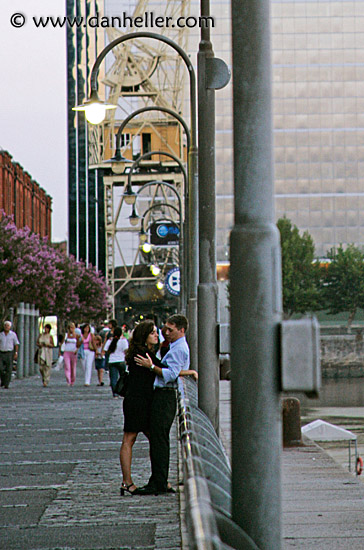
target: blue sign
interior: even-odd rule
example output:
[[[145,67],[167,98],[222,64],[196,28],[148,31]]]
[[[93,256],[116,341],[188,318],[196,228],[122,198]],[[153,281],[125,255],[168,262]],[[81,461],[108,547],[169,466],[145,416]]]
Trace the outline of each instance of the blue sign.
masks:
[[[177,267],[173,267],[167,274],[165,278],[165,286],[168,292],[173,295],[175,296],[179,296],[180,292],[180,269]]]
[[[176,223],[172,222],[154,222],[150,227],[150,242],[155,246],[175,246],[179,244],[179,227]]]

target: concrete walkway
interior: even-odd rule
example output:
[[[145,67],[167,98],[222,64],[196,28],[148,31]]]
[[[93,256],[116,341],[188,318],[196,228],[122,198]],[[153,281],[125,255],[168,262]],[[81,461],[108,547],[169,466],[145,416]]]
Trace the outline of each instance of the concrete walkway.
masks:
[[[284,450],[282,454],[283,531],[284,541],[282,547],[286,550],[290,549],[315,550],[364,550],[364,485],[333,460],[330,456],[313,443],[305,446]],[[224,381],[220,383],[220,419],[221,437],[228,453],[231,457],[230,396],[230,382]]]
[[[52,371],[50,387],[44,389],[38,376],[12,382],[9,390],[0,389],[0,550],[47,550],[65,548],[77,550],[136,549],[146,550],[159,549],[176,550],[181,548],[179,498],[178,494],[155,497],[119,496],[120,481],[119,451],[122,434],[121,399],[113,399],[109,386],[97,387],[95,373],[90,387],[83,387],[83,373],[79,368],[75,388],[67,387],[63,372]],[[148,441],[142,436],[138,436],[133,459],[134,481],[139,485],[146,483],[150,474]],[[175,431],[171,438],[171,464],[170,481],[177,487],[177,439]]]

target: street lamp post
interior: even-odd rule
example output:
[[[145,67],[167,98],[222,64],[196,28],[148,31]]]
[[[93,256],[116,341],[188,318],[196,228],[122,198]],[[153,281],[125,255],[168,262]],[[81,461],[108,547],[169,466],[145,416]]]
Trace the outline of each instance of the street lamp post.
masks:
[[[141,191],[151,185],[163,185],[172,190],[176,195],[178,200],[180,216],[180,237],[184,243],[185,229],[184,231],[182,201],[180,195],[174,187],[166,182],[149,182],[141,187],[135,195],[132,190],[132,176],[135,170],[142,160],[145,160],[155,155],[162,155],[171,158],[179,165],[184,179],[184,189],[187,190],[188,178],[184,166],[180,159],[170,152],[158,151],[152,151],[145,153],[136,159],[129,169],[127,183],[124,195],[128,199],[129,204],[133,204]],[[184,254],[185,246],[181,245],[179,249],[182,256],[180,256],[180,268],[181,286],[180,303],[182,311],[185,312],[186,308],[187,288],[187,278],[185,274],[188,262],[185,263],[186,259]]]
[[[178,203],[178,208],[172,204],[165,202],[161,202],[154,204],[147,208],[143,214],[141,221],[141,230],[142,234],[146,235],[145,225],[145,221],[148,215],[153,209],[165,207],[174,210],[178,215],[178,224],[171,218],[167,218],[164,214],[162,219],[170,221],[176,225],[179,231],[178,252],[180,276],[180,286],[179,305],[181,310],[183,310],[184,304],[183,269],[183,256],[184,254],[182,212],[182,201],[178,192],[174,187],[174,186],[166,182],[155,180],[156,181],[149,182],[143,185],[137,192],[136,199],[142,191],[147,188],[153,186],[165,186],[175,193]],[[136,203],[132,206],[134,207]],[[136,215],[134,217],[135,220]]]
[[[198,359],[199,369],[198,392],[198,402],[199,406],[209,418],[218,433],[219,427],[219,356],[217,336],[217,328],[219,319],[218,304],[218,291],[216,271],[216,196],[215,173],[215,90],[226,86],[230,78],[230,73],[224,61],[214,57],[209,26],[202,25],[198,56],[198,118],[199,124],[198,133],[199,161],[199,278],[198,293]],[[201,0],[201,19],[209,16],[209,0]]]
[[[197,296],[198,274],[198,248],[199,244],[198,229],[198,166],[197,133],[196,90],[196,79],[194,69],[190,59],[184,50],[172,40],[165,36],[154,33],[142,32],[129,33],[118,38],[108,44],[97,57],[92,69],[90,79],[90,97],[83,106],[76,106],[76,110],[85,110],[91,106],[99,111],[102,109],[105,117],[107,108],[113,107],[99,100],[97,92],[97,79],[100,66],[107,54],[115,47],[124,42],[138,38],[149,38],[163,42],[172,47],[182,58],[188,70],[190,79],[190,133],[191,139],[190,143],[188,169],[188,203],[189,207],[188,220],[188,240],[190,251],[189,274],[188,278],[189,286],[188,316],[190,324],[189,339],[191,364],[191,368],[197,369]]]

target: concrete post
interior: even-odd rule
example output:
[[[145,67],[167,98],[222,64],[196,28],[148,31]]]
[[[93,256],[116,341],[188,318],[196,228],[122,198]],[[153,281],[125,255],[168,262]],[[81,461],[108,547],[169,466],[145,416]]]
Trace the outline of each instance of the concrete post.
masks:
[[[279,394],[278,325],[282,317],[280,248],[278,231],[275,225],[273,196],[270,31],[269,0],[232,0],[234,132],[234,163],[235,223],[231,236],[231,352],[232,428],[232,513],[234,522],[243,528],[261,550],[281,550],[281,480],[280,455],[282,442]]]
[[[17,335],[20,343],[19,348],[17,364],[17,378],[20,379],[24,377],[24,302],[19,302],[17,309]]]
[[[290,397],[282,399],[282,412],[283,434],[283,447],[289,447],[302,445],[301,423],[300,406],[300,402],[297,398]]]
[[[199,370],[198,393],[198,404],[208,417],[217,432],[219,431],[219,360],[217,338],[218,293],[216,273],[216,196],[215,173],[215,89],[207,87],[207,60],[215,57],[210,39],[210,31],[208,26],[202,26],[198,57],[198,116],[199,126],[198,137],[199,159],[199,273],[198,300],[198,360]],[[201,0],[201,16],[209,16],[209,0]]]
[[[30,363],[29,350],[30,339],[29,326],[30,325],[29,320],[30,317],[29,314],[30,305],[27,302],[24,306],[24,339],[23,337],[24,345],[24,377],[28,377],[30,375],[30,371],[29,367]]]

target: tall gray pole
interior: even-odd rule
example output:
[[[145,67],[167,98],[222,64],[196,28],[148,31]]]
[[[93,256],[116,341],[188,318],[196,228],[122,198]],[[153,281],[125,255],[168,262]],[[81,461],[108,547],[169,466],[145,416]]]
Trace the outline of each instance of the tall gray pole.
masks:
[[[215,174],[215,90],[207,87],[207,67],[208,59],[215,57],[210,39],[210,31],[208,26],[201,26],[201,38],[198,55],[198,119],[199,123],[198,134],[199,164],[199,272],[198,299],[198,361],[199,369],[198,392],[198,405],[209,418],[218,433],[219,427],[219,360],[217,344],[217,326],[218,292],[216,273],[216,197]],[[201,0],[201,16],[209,16],[209,0]]]
[[[30,315],[29,317],[30,309],[30,304],[25,303],[24,308],[24,338],[23,342],[24,348],[24,377],[28,377],[30,374],[29,351],[29,344],[30,340],[29,329],[29,325]]]
[[[232,0],[234,131],[234,165],[235,223],[231,236],[231,266],[230,270],[231,292],[231,344],[232,436],[232,506],[233,520],[245,530],[261,550],[279,550],[281,546],[281,528],[280,463],[281,435],[279,397],[278,342],[278,325],[281,319],[281,275],[279,237],[274,221],[272,146],[271,80],[269,0]]]
[[[33,333],[34,331],[34,344],[33,342],[34,347],[33,358],[34,356],[36,348],[37,350],[36,344],[39,334],[39,309],[35,309],[34,312],[34,316],[33,320],[34,326]],[[39,366],[38,364],[34,364],[34,374],[39,374]]]
[[[34,304],[30,304],[29,311],[29,374],[34,376],[35,372],[35,365],[34,361],[35,347],[35,343],[34,322],[35,308]]]
[[[189,262],[187,263],[188,275],[187,279],[188,283],[187,315],[189,322],[188,341],[190,349],[190,368],[198,371],[198,326],[197,303],[197,295],[199,264],[198,263],[199,238],[198,217],[198,152],[194,135],[191,141],[191,145],[188,156],[188,191],[186,195],[187,202],[186,221],[188,236],[188,253],[190,253]],[[194,132],[196,131],[194,124]]]

